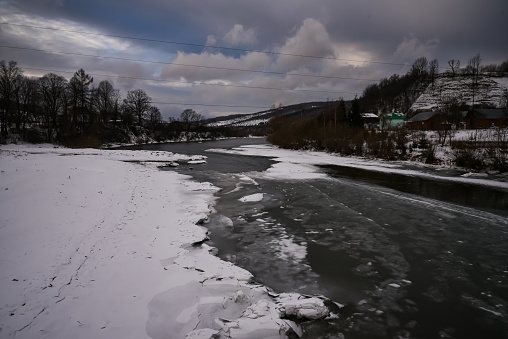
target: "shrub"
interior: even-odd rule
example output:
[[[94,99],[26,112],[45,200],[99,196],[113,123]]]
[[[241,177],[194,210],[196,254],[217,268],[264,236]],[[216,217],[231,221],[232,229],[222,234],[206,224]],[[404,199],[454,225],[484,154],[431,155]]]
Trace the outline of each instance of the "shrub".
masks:
[[[429,144],[422,152],[422,157],[425,163],[430,164],[434,164],[437,162],[436,153],[436,145],[429,143]]]
[[[468,170],[478,170],[485,169],[486,165],[480,152],[474,149],[465,147],[467,148],[458,149],[454,150],[454,162],[457,166],[466,168]]]
[[[498,148],[496,149],[489,149],[487,152],[488,157],[490,161],[492,169],[499,171],[501,173],[507,172],[508,170],[508,153]]]

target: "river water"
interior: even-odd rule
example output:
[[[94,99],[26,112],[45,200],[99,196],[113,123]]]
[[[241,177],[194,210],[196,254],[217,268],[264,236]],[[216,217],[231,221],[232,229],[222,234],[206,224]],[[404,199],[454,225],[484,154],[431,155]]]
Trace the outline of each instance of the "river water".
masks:
[[[338,311],[339,318],[302,324],[307,338],[340,338],[339,333],[348,338],[508,338],[508,192],[501,189],[330,166],[320,168],[327,178],[315,180],[269,179],[261,174],[274,163],[268,158],[208,152],[210,148],[231,148],[246,144],[265,144],[265,139],[235,139],[213,142],[147,145],[135,148],[168,151],[185,154],[202,154],[208,156],[208,163],[179,166],[176,170],[200,181],[208,181],[222,189],[217,195],[216,212],[205,226],[211,230],[211,244],[219,249],[219,256],[251,271],[257,280],[279,292],[294,292],[323,295],[345,306]],[[263,193],[262,199],[239,200],[258,193]],[[449,171],[450,176],[459,174]]]

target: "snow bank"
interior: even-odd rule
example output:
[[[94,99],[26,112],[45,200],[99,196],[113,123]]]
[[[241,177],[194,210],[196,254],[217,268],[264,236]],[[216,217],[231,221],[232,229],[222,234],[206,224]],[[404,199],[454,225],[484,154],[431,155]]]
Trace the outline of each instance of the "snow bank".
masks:
[[[232,149],[209,149],[208,151],[212,152],[234,154],[269,157],[277,162],[260,175],[264,178],[271,179],[293,179],[297,180],[316,179],[323,179],[328,177],[320,171],[317,165],[335,165],[381,172],[398,174],[419,177],[424,177],[433,179],[458,182],[496,187],[504,189],[508,189],[508,182],[497,181],[470,176],[466,177],[462,176],[456,177],[442,176],[415,170],[405,169],[401,163],[373,160],[351,157],[347,157],[323,152],[311,151],[300,151],[281,149],[275,146],[268,145],[252,145],[244,146]]]
[[[162,152],[144,151],[74,150],[44,145],[40,147],[9,145],[0,148],[0,337],[5,338],[206,338],[228,335],[233,338],[284,338],[286,331],[299,329],[293,322],[283,319],[282,302],[276,303],[269,295],[265,286],[251,284],[251,273],[211,255],[215,250],[203,243],[207,236],[207,230],[195,224],[210,214],[216,190],[211,184],[191,182],[187,176],[156,169],[158,165],[182,160],[199,162],[204,157],[191,157]]]

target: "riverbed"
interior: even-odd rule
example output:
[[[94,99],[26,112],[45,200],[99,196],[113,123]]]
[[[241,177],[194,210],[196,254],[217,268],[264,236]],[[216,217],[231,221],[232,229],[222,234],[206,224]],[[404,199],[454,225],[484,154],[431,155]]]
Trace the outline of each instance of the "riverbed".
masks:
[[[288,174],[268,175],[277,163],[267,154],[232,151],[245,144],[263,150],[265,139],[233,139],[213,142],[146,145],[135,148],[160,150],[186,154],[202,154],[208,157],[206,163],[164,168],[191,175],[196,181],[207,181],[220,188],[214,212],[205,225],[211,232],[211,244],[219,249],[219,256],[252,272],[256,280],[279,292],[294,292],[323,295],[343,305],[337,319],[310,323],[304,329],[315,337],[336,337],[339,332],[350,338],[505,338],[508,331],[508,192],[506,188],[452,180],[464,173],[439,171],[435,176],[428,176],[429,168],[424,175],[409,175],[333,165],[312,168],[313,175],[293,176],[288,171],[299,172],[298,152],[286,168]]]

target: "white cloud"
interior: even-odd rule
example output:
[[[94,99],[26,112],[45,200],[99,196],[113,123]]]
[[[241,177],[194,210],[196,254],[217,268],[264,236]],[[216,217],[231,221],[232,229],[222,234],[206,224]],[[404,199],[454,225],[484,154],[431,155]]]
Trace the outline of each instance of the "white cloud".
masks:
[[[166,66],[162,72],[162,78],[169,79],[173,79],[182,77],[188,81],[203,81],[222,80],[226,83],[233,81],[248,81],[254,77],[255,73],[236,71],[227,69],[246,70],[261,70],[265,69],[269,66],[270,60],[269,56],[263,53],[249,53],[238,58],[227,56],[221,53],[210,53],[205,51],[202,54],[178,52],[177,56],[172,65]]]
[[[394,56],[397,59],[406,62],[411,62],[415,59],[423,56],[428,59],[432,59],[435,54],[440,41],[436,38],[430,39],[424,42],[417,38],[416,35],[411,33],[408,37],[404,37],[401,43],[397,47]]]
[[[207,38],[205,45],[208,46],[214,46],[217,42],[217,40],[215,36],[213,35],[208,35]]]
[[[353,60],[370,60],[375,57],[359,45],[352,43],[342,43],[334,42],[321,22],[314,19],[306,19],[298,29],[294,30],[293,35],[287,38],[282,46],[272,50],[276,53],[314,55],[318,58],[308,58],[252,52],[236,57],[205,50],[200,53],[187,53],[180,51],[172,65],[165,66],[160,77],[166,79],[184,79],[195,84],[185,88],[185,92],[172,92],[168,85],[167,98],[179,95],[180,101],[184,95],[192,101],[216,104],[237,104],[269,107],[274,103],[281,102],[285,105],[314,100],[338,99],[340,97],[350,98],[356,94],[360,95],[364,88],[369,82],[353,80],[344,78],[362,78],[377,79],[387,75],[379,72],[368,62],[334,60],[339,56]],[[223,68],[243,70],[255,70],[268,72],[247,72],[227,70]],[[213,86],[209,84],[223,84],[228,86]],[[250,86],[251,88],[237,87],[239,86]]]
[[[235,24],[231,29],[231,30],[226,33],[223,38],[224,41],[234,46],[242,45],[243,44],[247,45],[251,45],[255,43],[257,39],[255,31],[253,29],[249,29],[245,30],[242,24]]]
[[[91,51],[100,51],[104,50],[120,52],[128,51],[132,47],[129,42],[115,38],[102,35],[87,34],[79,33],[80,32],[100,33],[92,28],[65,20],[55,20],[34,16],[30,16],[23,14],[11,14],[8,16],[0,13],[0,20],[4,21],[13,22],[19,25],[14,25],[2,27],[3,34],[5,34],[5,39],[11,39],[16,41],[18,46],[21,45],[42,49],[64,51],[71,51],[75,53],[86,53],[91,54]],[[49,29],[38,29],[27,27],[28,26],[45,27]]]
[[[336,57],[332,40],[323,24],[317,20],[310,18],[304,20],[302,25],[297,31],[295,35],[287,39],[284,45],[276,50],[282,54],[278,59],[276,65],[276,70],[286,70],[305,67],[311,67],[317,63],[319,64],[322,60],[315,58],[311,58],[299,57],[302,55],[320,57]]]

